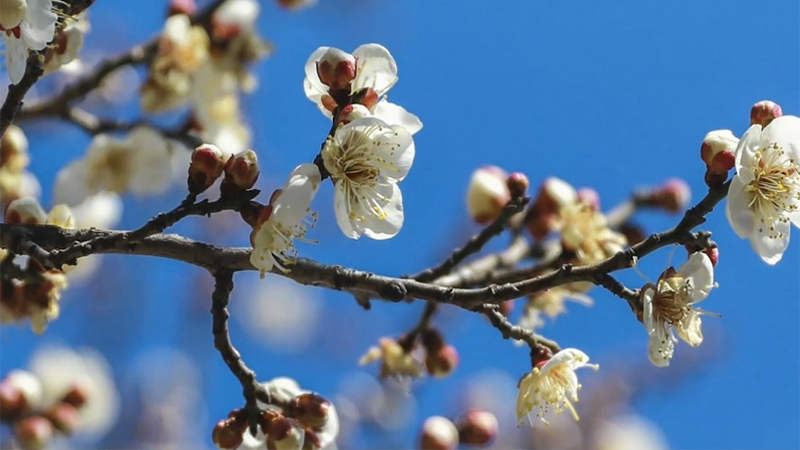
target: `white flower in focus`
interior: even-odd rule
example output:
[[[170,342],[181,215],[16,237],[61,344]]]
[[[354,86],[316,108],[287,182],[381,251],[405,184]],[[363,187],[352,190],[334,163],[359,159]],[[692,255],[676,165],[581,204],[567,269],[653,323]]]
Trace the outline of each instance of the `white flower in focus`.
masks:
[[[585,366],[598,370],[599,366],[595,364],[588,364],[589,357],[582,351],[572,348],[568,348],[560,351],[545,362],[534,368],[520,380],[516,406],[517,421],[521,422],[526,416],[532,424],[532,416],[536,416],[546,423],[545,416],[552,408],[557,415],[565,409],[569,410],[575,420],[579,420],[571,401],[578,402],[578,397],[577,393],[581,386],[574,371]]]
[[[782,116],[775,119],[762,129],[761,125],[752,125],[739,142],[735,161],[736,175],[731,179],[726,210],[728,219],[737,235],[742,238],[748,238],[754,250],[766,263],[773,265],[780,261],[788,245],[790,236],[790,223],[800,227],[800,118],[793,116]]]
[[[413,162],[415,151],[413,139],[407,130],[400,126],[390,126],[376,118],[364,118],[352,122],[339,128],[326,142],[321,152],[323,161],[335,184],[334,205],[338,224],[346,236],[356,239],[363,233],[374,239],[387,239],[397,234],[402,226],[404,219],[401,191],[397,185],[407,174]]]
[[[76,431],[78,435],[89,437],[100,437],[109,431],[116,421],[120,411],[119,395],[113,379],[111,368],[105,358],[99,352],[89,349],[75,351],[65,347],[45,347],[35,353],[29,365],[31,371],[42,381],[44,404],[49,405],[61,399],[71,388],[76,386],[85,391],[87,400],[79,410],[80,425]]]
[[[385,93],[398,81],[396,61],[386,48],[378,44],[366,44],[360,46],[350,54],[331,47],[321,47],[312,53],[305,65],[305,71],[304,90],[309,100],[316,103],[322,112],[328,117],[332,117],[332,105],[335,109],[335,103],[329,94],[329,87],[320,80],[317,71],[317,62],[330,51],[340,52],[355,59],[356,71],[355,77],[350,84],[350,93],[355,94],[367,89],[371,89],[375,96],[375,100],[367,105],[373,116],[391,125],[399,125],[407,129],[409,133],[413,135],[422,128],[422,124],[418,117],[410,113],[400,106],[389,102],[385,97]]]
[[[53,11],[52,0],[27,0],[27,5],[23,19],[16,25],[11,28],[6,27],[6,21],[9,20],[9,25],[13,25],[14,20],[3,19],[0,29],[5,45],[5,62],[12,84],[18,84],[22,79],[25,73],[28,54],[29,50],[38,51],[43,50],[54,36],[57,16]],[[4,0],[2,12],[6,12],[6,0]],[[13,19],[17,16],[15,11]]]
[[[664,272],[655,285],[649,284],[643,287],[640,294],[643,306],[643,322],[649,335],[648,350],[649,358],[654,365],[661,367],[667,366],[674,352],[674,342],[677,341],[672,333],[673,328],[682,339],[694,347],[701,345],[703,338],[701,328],[701,315],[710,313],[694,306],[698,302],[706,298],[712,288],[718,286],[714,282],[713,266],[707,254],[703,252],[697,252],[690,255],[688,260],[677,271],[671,267]]]
[[[286,263],[290,263],[295,253],[293,242],[295,238],[303,238],[307,232],[306,217],[310,211],[310,204],[321,182],[321,176],[316,165],[309,162],[296,167],[280,191],[270,204],[263,208],[257,223],[252,232],[250,238],[253,248],[250,259],[251,263],[260,271],[262,279],[273,267],[278,267],[282,271],[287,272]]]
[[[384,337],[379,340],[379,345],[369,348],[367,352],[359,360],[359,365],[364,365],[377,360],[381,360],[380,378],[385,378],[389,376],[398,377],[412,377],[414,378],[422,376],[422,364],[412,356],[411,352],[407,352],[396,340]]]

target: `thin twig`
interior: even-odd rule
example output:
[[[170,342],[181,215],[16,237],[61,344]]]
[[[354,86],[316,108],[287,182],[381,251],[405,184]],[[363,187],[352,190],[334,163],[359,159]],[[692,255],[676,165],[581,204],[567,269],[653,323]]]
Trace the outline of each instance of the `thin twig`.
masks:
[[[519,326],[513,325],[500,311],[497,305],[484,304],[476,308],[475,311],[483,314],[489,319],[493,326],[501,332],[504,339],[513,339],[525,342],[532,350],[538,345],[547,347],[554,353],[560,352],[560,347],[556,342],[537,334],[532,331]]]
[[[0,109],[0,138],[4,135],[9,126],[14,123],[15,119],[23,104],[23,100],[28,91],[42,75],[44,71],[41,59],[40,54],[36,52],[32,52],[29,56],[26,63],[26,71],[21,81],[17,84],[9,84],[8,93]]]

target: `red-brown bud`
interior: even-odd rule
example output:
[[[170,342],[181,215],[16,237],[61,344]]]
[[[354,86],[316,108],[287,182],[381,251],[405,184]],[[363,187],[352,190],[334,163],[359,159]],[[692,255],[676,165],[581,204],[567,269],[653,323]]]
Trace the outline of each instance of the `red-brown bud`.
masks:
[[[719,250],[715,242],[711,241],[711,246],[709,247],[703,248],[697,245],[693,245],[689,244],[685,245],[685,247],[689,256],[694,253],[701,251],[705,253],[708,257],[713,267],[716,267],[719,259]]]
[[[235,426],[234,419],[224,419],[217,422],[212,431],[212,441],[220,450],[232,450],[237,448],[243,443],[243,432]]]
[[[54,405],[45,413],[45,417],[49,420],[55,429],[64,434],[70,434],[75,431],[79,423],[79,417],[77,409],[72,405],[62,402]]]
[[[494,414],[484,410],[472,409],[457,423],[457,428],[459,432],[459,439],[461,443],[479,446],[484,446],[489,444],[496,438],[499,429],[497,420]]]
[[[189,191],[195,194],[202,193],[212,185],[222,174],[227,162],[225,155],[217,146],[210,144],[202,144],[193,151],[188,171],[188,185]]]
[[[765,128],[773,119],[782,116],[782,108],[777,104],[769,100],[765,100],[755,103],[751,109],[750,116],[750,125],[758,124]]]
[[[447,418],[440,416],[431,416],[423,424],[422,431],[420,437],[419,448],[422,450],[451,450],[457,448],[459,441],[458,431],[454,424]]]
[[[529,179],[524,173],[520,172],[514,172],[509,175],[506,181],[507,186],[511,197],[516,198],[522,197],[526,195],[529,184]]]
[[[257,180],[260,173],[257,156],[253,150],[247,150],[230,157],[224,167],[225,177],[220,187],[222,197],[231,197],[236,195],[253,187]]]
[[[168,6],[168,11],[167,15],[170,16],[180,14],[184,14],[190,16],[194,14],[197,10],[197,6],[194,0],[170,0]]]
[[[704,139],[701,146],[701,158],[705,163],[709,172],[716,174],[725,173],[735,166],[735,152],[740,140],[729,130],[716,130],[708,133]]]
[[[366,106],[359,104],[351,104],[344,107],[338,115],[336,120],[339,125],[344,125],[358,119],[372,116],[369,110]]]
[[[5,223],[45,224],[47,215],[37,200],[31,197],[24,197],[11,202],[6,209],[5,214]]]
[[[45,448],[51,440],[53,433],[53,427],[49,420],[40,416],[31,416],[17,422],[14,429],[17,440],[22,448],[26,450],[39,450]]]
[[[320,81],[334,91],[345,89],[349,90],[349,86],[355,77],[357,72],[357,59],[352,55],[339,49],[330,47],[316,63],[317,74]]]
[[[691,198],[691,191],[686,182],[678,178],[671,178],[651,192],[646,201],[648,205],[661,208],[671,213],[676,213],[682,211],[688,204]]]
[[[556,177],[549,177],[542,182],[537,196],[527,213],[525,218],[525,222],[532,236],[537,239],[543,238],[551,231],[558,216],[560,209],[568,205],[574,204],[578,199],[576,190],[568,183]]]
[[[538,344],[535,348],[531,349],[530,355],[531,359],[531,363],[532,367],[539,367],[545,363],[553,357],[553,352],[547,347]]]
[[[0,381],[0,420],[12,420],[24,412],[26,405],[26,401],[23,394],[13,383],[6,379]]]
[[[429,374],[435,377],[443,377],[448,375],[453,372],[458,365],[460,360],[457,350],[454,346],[447,344],[436,351],[427,353],[425,361],[426,368]]]
[[[437,330],[433,328],[426,328],[421,334],[421,338],[422,344],[426,351],[427,352],[435,352],[442,348],[445,344],[445,340],[441,333]]]
[[[363,105],[369,109],[373,108],[377,104],[380,99],[376,91],[372,88],[367,87],[363,89],[354,95],[354,101]]]
[[[73,384],[64,396],[61,401],[68,404],[72,405],[76,408],[80,408],[85,404],[88,399],[88,393],[84,387],[78,384]]]
[[[326,425],[328,420],[331,403],[323,397],[314,393],[303,393],[292,399],[288,408],[287,415],[298,420],[303,426],[313,429],[319,429]]]

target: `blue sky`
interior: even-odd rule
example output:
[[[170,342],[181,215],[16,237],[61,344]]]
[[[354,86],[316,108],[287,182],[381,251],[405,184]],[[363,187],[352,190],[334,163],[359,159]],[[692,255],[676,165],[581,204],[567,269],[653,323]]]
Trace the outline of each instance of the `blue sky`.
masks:
[[[300,254],[326,262],[397,275],[413,272],[433,263],[477,229],[468,222],[463,200],[471,171],[485,163],[527,173],[533,185],[553,174],[575,185],[595,187],[608,209],[639,187],[679,176],[691,185],[695,201],[705,194],[699,146],[707,131],[729,127],[738,137],[747,129],[750,105],[765,98],[781,103],[785,114],[800,114],[800,35],[797,24],[800,6],[792,1],[748,2],[743,1],[679,2],[499,2],[323,0],[314,9],[290,14],[264,1],[259,30],[277,47],[274,56],[255,67],[261,88],[243,101],[264,175],[258,186],[272,190],[295,165],[312,160],[330,125],[302,91],[303,64],[317,46],[334,46],[350,51],[362,43],[377,42],[389,48],[398,62],[400,79],[389,98],[420,117],[425,127],[415,137],[417,153],[414,167],[402,185],[406,217],[403,231],[391,241],[350,241],[337,230],[331,205],[332,189],[324,185],[314,202],[321,218],[311,237],[320,241],[317,245],[300,244]],[[780,265],[768,267],[731,230],[721,208],[711,214],[705,228],[713,232],[721,254],[716,276],[719,286],[702,306],[724,316],[703,320],[709,346],[696,361],[698,367],[684,375],[671,368],[660,370],[658,380],[669,380],[672,369],[678,382],[646,391],[634,404],[636,411],[659,425],[673,448],[798,448],[799,352],[798,233]],[[108,257],[99,286],[67,290],[62,316],[42,339],[15,327],[3,327],[3,370],[23,364],[31,350],[44,341],[96,346],[110,358],[121,383],[134,361],[152,348],[175,346],[195,357],[204,375],[208,431],[212,422],[240,403],[238,386],[212,351],[206,299],[187,288],[205,275],[174,263],[140,258]],[[397,335],[414,324],[420,305],[379,304],[365,313],[346,294],[317,291],[325,303],[318,338],[343,340],[339,354],[322,344],[301,355],[285,355],[234,328],[234,336],[249,363],[264,377],[294,375],[303,385],[331,396],[365,348],[383,335]],[[596,362],[623,361],[631,366],[646,365],[646,333],[620,300],[600,290],[592,290],[597,305],[589,309],[577,306],[541,332],[565,345],[584,349]],[[504,340],[485,321],[449,310],[438,322],[461,353],[462,365],[450,379],[424,382],[420,390],[418,415],[412,429],[427,415],[454,413],[439,392],[451,392],[488,365],[507,372],[515,379],[526,370],[526,352]],[[86,39],[87,49],[116,52],[151,35],[161,27],[163,2],[141,2],[136,12],[120,13],[118,2],[99,2],[91,8],[93,29]],[[38,124],[27,127],[33,156],[32,169],[43,183],[46,205],[57,168],[83,152],[89,138],[66,125]],[[159,199],[127,199],[122,227],[132,227],[179,201],[178,189]],[[198,221],[190,221],[176,230],[202,239],[246,246],[247,232],[217,234]],[[679,217],[645,212],[638,219],[651,232],[674,226]],[[654,280],[666,264],[668,250],[644,259],[639,268]],[[256,274],[238,274],[237,283],[257,291]],[[621,276],[635,288],[645,282],[632,271]],[[701,352],[679,344],[677,353]],[[676,251],[673,265],[683,261],[683,252]],[[588,389],[593,373],[582,376]]]

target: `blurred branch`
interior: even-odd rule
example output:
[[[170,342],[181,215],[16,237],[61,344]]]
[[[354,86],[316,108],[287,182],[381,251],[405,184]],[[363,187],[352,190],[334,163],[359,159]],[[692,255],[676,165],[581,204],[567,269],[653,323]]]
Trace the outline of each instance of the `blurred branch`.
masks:
[[[160,133],[164,137],[180,141],[193,148],[203,143],[197,138],[188,134],[191,128],[192,122],[190,117],[176,127],[172,128],[165,128],[144,119],[140,119],[133,121],[126,121],[101,118],[83,109],[73,106],[64,109],[58,112],[59,116],[69,122],[74,124],[93,136],[102,133],[113,131],[128,131],[139,126],[146,126]]]

